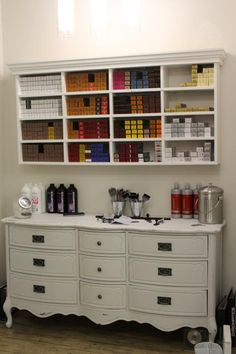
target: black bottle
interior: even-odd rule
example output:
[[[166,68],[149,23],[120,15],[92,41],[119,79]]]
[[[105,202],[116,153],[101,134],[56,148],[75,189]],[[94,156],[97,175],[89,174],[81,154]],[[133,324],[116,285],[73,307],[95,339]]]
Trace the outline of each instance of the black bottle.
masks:
[[[66,213],[67,211],[67,202],[66,204],[67,191],[66,186],[65,188],[64,184],[60,184],[57,190],[57,213]]]
[[[67,210],[68,214],[73,214],[78,212],[78,201],[77,190],[74,184],[70,184],[67,190]]]
[[[56,201],[57,193],[57,189],[54,184],[50,184],[47,190],[46,195],[46,202],[47,212],[50,213],[56,213],[57,211],[57,205]]]

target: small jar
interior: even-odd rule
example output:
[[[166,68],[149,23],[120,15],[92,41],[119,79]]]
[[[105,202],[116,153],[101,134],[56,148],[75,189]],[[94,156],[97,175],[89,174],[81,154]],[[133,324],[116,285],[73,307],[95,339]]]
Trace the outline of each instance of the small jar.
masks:
[[[26,218],[30,218],[32,215],[32,203],[30,199],[26,197],[21,197],[16,201],[14,202],[13,207],[14,216],[17,218],[22,218],[20,219]]]

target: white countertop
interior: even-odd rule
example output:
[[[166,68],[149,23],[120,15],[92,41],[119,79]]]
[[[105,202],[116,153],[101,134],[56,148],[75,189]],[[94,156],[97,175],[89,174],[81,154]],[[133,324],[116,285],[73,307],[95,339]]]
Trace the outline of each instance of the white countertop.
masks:
[[[51,214],[43,213],[45,214],[34,215],[30,218],[26,219],[18,219],[12,216],[2,219],[2,222],[6,224],[11,224],[31,226],[66,227],[86,228],[112,230],[127,230],[160,232],[177,233],[194,233],[198,234],[217,233],[221,231],[224,225],[225,224],[199,224],[198,220],[194,219],[175,219],[167,220],[157,226],[153,225],[154,221],[151,223],[144,220],[137,220],[129,225],[104,223],[100,220],[98,221],[94,215],[69,216],[65,216],[58,214]]]

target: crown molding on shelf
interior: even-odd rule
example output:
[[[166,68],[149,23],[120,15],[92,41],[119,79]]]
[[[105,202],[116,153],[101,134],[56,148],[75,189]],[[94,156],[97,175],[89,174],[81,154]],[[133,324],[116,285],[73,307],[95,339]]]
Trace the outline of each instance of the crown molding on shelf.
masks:
[[[102,69],[100,68],[108,69],[117,67],[121,68],[130,66],[135,67],[139,67],[141,62],[143,66],[164,65],[169,65],[190,64],[219,63],[221,66],[226,56],[225,50],[221,49],[207,50],[175,52],[145,55],[123,56],[115,57],[93,58],[73,60],[65,60],[38,62],[16,63],[8,64],[8,67],[14,75],[20,75],[34,73],[40,73],[66,71],[81,70]]]

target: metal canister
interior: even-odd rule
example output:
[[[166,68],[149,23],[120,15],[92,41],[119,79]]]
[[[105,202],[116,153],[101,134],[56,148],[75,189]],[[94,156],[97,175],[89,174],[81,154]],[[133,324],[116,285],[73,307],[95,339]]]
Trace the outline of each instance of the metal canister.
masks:
[[[199,222],[205,224],[221,224],[223,221],[223,193],[224,193],[223,189],[213,185],[210,183],[206,186],[202,187],[199,191]]]

